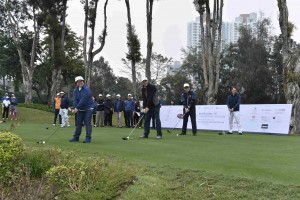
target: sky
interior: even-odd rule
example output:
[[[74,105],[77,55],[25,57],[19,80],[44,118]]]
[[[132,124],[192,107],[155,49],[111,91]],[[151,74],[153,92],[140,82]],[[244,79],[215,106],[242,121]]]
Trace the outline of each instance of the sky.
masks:
[[[153,46],[152,51],[161,54],[166,57],[172,57],[174,61],[180,61],[182,56],[181,48],[186,48],[187,40],[187,23],[195,20],[198,14],[195,10],[192,0],[159,0],[154,2],[153,7],[152,36]],[[109,0],[107,7],[107,36],[104,48],[95,58],[95,60],[102,56],[108,61],[114,73],[120,76],[125,76],[120,71],[124,66],[120,60],[124,58],[127,51],[126,36],[126,30],[127,16],[125,0]],[[274,35],[280,35],[280,30],[278,20],[279,11],[277,5],[277,0],[224,0],[223,17],[223,22],[233,22],[235,18],[242,14],[247,14],[255,11],[259,16],[261,12],[264,13],[264,17],[270,18],[274,27],[273,32]],[[146,21],[146,0],[130,0],[132,24],[135,25],[136,31],[141,43],[141,52],[144,58],[146,55],[147,36]],[[83,6],[79,0],[70,0],[68,3],[67,18],[67,22],[70,26],[78,35],[83,36],[83,31],[84,17]],[[300,0],[287,0],[289,12],[289,21],[293,22],[298,29],[294,33],[292,38],[300,44],[300,12]],[[100,0],[98,7],[95,35],[97,39],[103,28],[103,6],[104,0]],[[96,40],[96,48],[100,46]]]

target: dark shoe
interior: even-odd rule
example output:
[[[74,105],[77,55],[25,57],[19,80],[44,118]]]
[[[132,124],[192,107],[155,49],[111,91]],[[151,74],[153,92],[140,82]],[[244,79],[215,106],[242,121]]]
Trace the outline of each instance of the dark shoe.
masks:
[[[162,139],[162,136],[156,136],[156,139]]]
[[[186,135],[186,133],[181,133],[178,135]]]
[[[242,132],[239,132],[239,135],[243,135]]]
[[[148,136],[143,135],[141,136],[139,137],[141,138],[148,138]]]
[[[90,139],[86,139],[82,142],[85,143],[90,143],[92,141]]]
[[[193,136],[196,136],[197,134],[198,133],[193,133]]]
[[[228,132],[225,133],[227,134],[233,134],[233,133],[228,131]]]
[[[78,142],[80,140],[77,138],[72,138],[72,139],[68,141],[70,142]]]

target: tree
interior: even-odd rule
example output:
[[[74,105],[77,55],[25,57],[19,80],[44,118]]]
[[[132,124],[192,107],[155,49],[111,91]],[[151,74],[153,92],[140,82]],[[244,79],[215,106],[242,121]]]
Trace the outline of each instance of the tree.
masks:
[[[282,59],[284,82],[284,91],[287,103],[292,104],[292,110],[291,125],[290,134],[300,134],[300,114],[299,110],[300,104],[300,90],[298,81],[299,79],[300,55],[300,49],[298,45],[298,47],[292,42],[291,37],[293,29],[292,30],[291,24],[288,20],[288,8],[285,0],[277,0],[279,11],[279,23],[281,31],[280,37],[282,41]]]
[[[3,10],[4,10],[3,14],[6,14],[7,18],[6,23],[8,26],[12,37],[17,49],[21,66],[23,81],[25,92],[25,103],[32,103],[32,84],[33,74],[35,67],[36,52],[36,48],[39,38],[39,34],[41,25],[39,22],[38,17],[36,12],[37,8],[35,4],[30,5],[33,7],[28,6],[25,1],[8,0],[4,0],[1,5],[4,5]],[[30,61],[26,60],[24,54],[24,50],[21,45],[21,38],[20,34],[26,29],[25,22],[29,20],[32,17],[33,24],[33,28],[34,32],[32,41]],[[30,16],[28,15],[32,7]]]
[[[177,104],[180,104],[180,100],[181,94],[183,91],[183,84],[186,83],[190,82],[190,79],[181,71],[178,72],[172,76],[168,76],[162,79],[160,84],[158,87],[158,89],[161,99],[162,100],[168,103],[172,100],[173,101]]]
[[[172,63],[172,58],[165,57],[162,55],[154,52],[152,55],[151,60],[151,66],[152,79],[151,79],[155,85],[156,84],[160,83],[161,79],[165,77],[167,67]]]
[[[152,20],[153,2],[155,0],[146,0],[146,8],[147,26],[147,49],[146,62],[146,66],[145,70],[146,72],[146,76],[148,80],[151,80],[151,65],[152,47],[153,46],[152,39]]]
[[[51,0],[53,1],[45,0],[33,0],[32,3],[38,6],[41,11],[40,17],[44,27],[45,27],[45,33],[49,36],[50,42],[50,50],[52,70],[51,85],[51,90],[50,88],[51,95],[48,99],[48,104],[51,105],[53,97],[54,98],[58,90],[61,89],[61,85],[62,75],[61,75],[64,64],[65,58],[65,44],[66,28],[66,24],[65,19],[66,21],[67,0]]]
[[[127,38],[128,54],[127,52],[126,57],[130,62],[131,60],[131,70],[133,89],[133,93],[135,97],[137,94],[138,87],[136,75],[136,63],[140,62],[141,60],[140,46],[140,42],[136,33],[135,28],[132,24],[131,21],[130,7],[129,0],[125,0],[127,11],[128,24],[127,25]]]
[[[103,57],[101,57],[96,61],[95,61],[93,65],[95,66],[91,74],[91,82],[90,80],[91,85],[90,87],[92,92],[95,94],[106,94],[116,92],[116,87],[117,77],[113,74],[113,70],[112,69],[107,61],[105,61]]]
[[[223,0],[214,0],[212,17],[211,15],[210,6],[209,0],[194,0],[193,3],[200,16],[201,43],[202,53],[203,66],[204,84],[207,90],[206,97],[206,103],[210,105],[212,104],[216,104],[217,99],[217,95],[219,83],[219,64],[221,44],[222,15],[223,9]],[[205,19],[205,25],[204,22],[204,17]]]
[[[93,69],[93,62],[94,58],[97,54],[101,52],[104,47],[107,33],[107,20],[106,11],[108,0],[105,1],[104,6],[104,27],[102,33],[99,37],[98,39],[100,43],[100,47],[95,50],[94,51],[95,41],[95,30],[97,13],[97,9],[99,0],[84,0],[80,1],[84,4],[85,17],[84,26],[84,30],[83,51],[83,55],[85,67],[85,82],[89,87],[90,85],[90,81],[91,73]],[[88,52],[87,49],[87,36],[88,28],[90,28],[91,32],[91,33]]]

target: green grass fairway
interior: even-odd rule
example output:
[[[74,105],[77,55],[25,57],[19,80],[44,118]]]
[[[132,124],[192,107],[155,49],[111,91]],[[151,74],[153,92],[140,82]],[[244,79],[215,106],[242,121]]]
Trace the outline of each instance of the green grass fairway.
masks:
[[[65,150],[72,150],[77,152],[81,155],[108,155],[135,162],[145,166],[162,167],[169,166],[173,168],[196,170],[242,178],[247,178],[279,184],[300,186],[300,137],[296,136],[284,136],[252,134],[236,135],[219,135],[215,132],[200,131],[197,137],[192,136],[190,131],[187,136],[175,136],[180,130],[174,130],[171,134],[164,130],[163,140],[155,140],[155,131],[151,130],[149,139],[140,139],[139,136],[143,133],[143,129],[136,129],[129,140],[125,141],[121,139],[129,134],[132,129],[124,128],[93,128],[92,143],[88,144],[67,142],[72,138],[74,130],[74,117],[71,118],[72,126],[68,128],[59,128],[55,134],[47,141],[45,145],[40,145],[35,142],[46,140],[57,128],[52,125],[53,114],[25,108],[19,108],[22,114],[19,121],[13,123],[13,131],[21,137],[27,146],[39,148],[50,146],[58,147]],[[10,129],[12,121],[1,124],[1,129]],[[85,135],[85,128],[80,139],[83,140]]]

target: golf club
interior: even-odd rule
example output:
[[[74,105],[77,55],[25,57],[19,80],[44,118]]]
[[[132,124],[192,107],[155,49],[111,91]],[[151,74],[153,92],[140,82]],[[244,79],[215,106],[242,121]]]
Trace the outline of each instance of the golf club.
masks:
[[[123,140],[129,140],[131,135],[134,131],[137,126],[143,118],[145,115],[143,115],[136,124],[133,129],[129,134],[127,137],[122,137]]]
[[[179,119],[175,125],[172,129],[168,129],[167,132],[170,133],[173,131],[181,120],[182,119],[183,119],[185,114],[177,114],[177,118],[179,118]]]
[[[41,141],[37,141],[37,144],[44,144],[57,132],[60,128],[60,126],[59,126],[55,129],[54,129],[53,133],[47,138],[46,139],[46,140]]]

